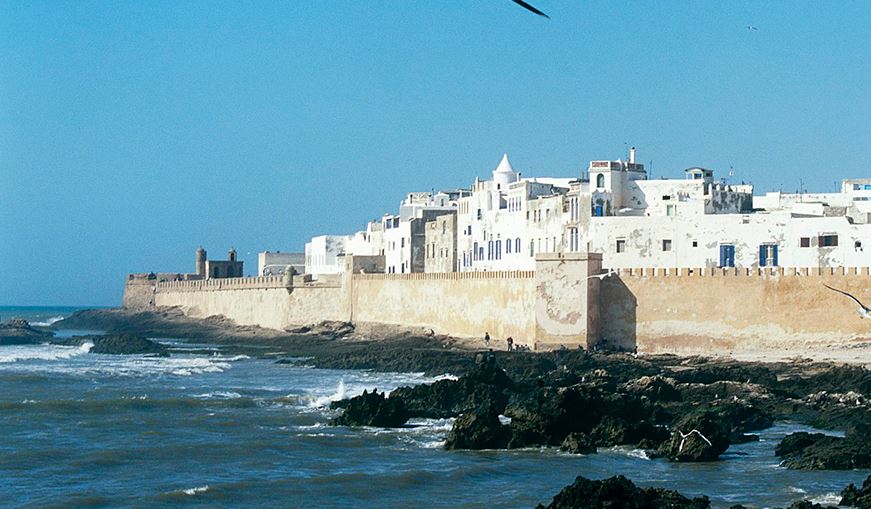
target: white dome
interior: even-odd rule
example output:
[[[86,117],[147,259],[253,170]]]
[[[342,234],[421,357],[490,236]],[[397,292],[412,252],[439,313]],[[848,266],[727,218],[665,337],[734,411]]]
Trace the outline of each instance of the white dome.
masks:
[[[498,184],[505,186],[518,180],[518,175],[513,169],[506,153],[497,167],[493,172],[493,180]]]

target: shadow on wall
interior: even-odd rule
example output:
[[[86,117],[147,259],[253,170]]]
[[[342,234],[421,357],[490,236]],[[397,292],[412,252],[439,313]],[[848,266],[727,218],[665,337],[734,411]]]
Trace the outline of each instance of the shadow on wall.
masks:
[[[611,350],[634,351],[637,346],[637,298],[618,276],[613,276],[603,279],[600,288],[600,338],[599,343],[600,347]]]

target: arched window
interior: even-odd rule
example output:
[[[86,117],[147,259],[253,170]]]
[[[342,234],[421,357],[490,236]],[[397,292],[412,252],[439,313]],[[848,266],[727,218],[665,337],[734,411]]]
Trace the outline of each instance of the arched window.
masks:
[[[506,239],[506,254],[510,254],[512,251],[512,242],[510,238],[508,239]]]
[[[521,240],[522,239],[519,238],[515,239],[515,251],[516,253],[520,253],[521,249]]]
[[[495,258],[497,259],[501,259],[501,247],[502,243],[500,239],[496,241]]]
[[[604,174],[599,174],[597,175],[596,180],[596,187],[599,188],[604,188],[605,186],[605,179]]]
[[[476,241],[473,246],[473,259],[476,260],[478,259],[478,244]]]

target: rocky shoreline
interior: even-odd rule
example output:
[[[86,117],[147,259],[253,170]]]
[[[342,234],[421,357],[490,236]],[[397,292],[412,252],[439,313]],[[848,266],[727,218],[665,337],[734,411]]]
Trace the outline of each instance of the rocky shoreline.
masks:
[[[97,329],[220,344],[225,350],[274,359],[279,363],[300,363],[325,368],[451,374],[458,377],[420,386],[399,388],[391,393],[371,392],[333,404],[344,411],[330,423],[339,426],[400,427],[413,418],[455,418],[444,447],[451,449],[510,449],[526,447],[558,447],[571,453],[594,454],[597,447],[630,446],[646,450],[648,455],[676,462],[715,462],[732,444],[759,439],[753,432],[786,420],[844,433],[844,437],[794,432],[777,445],[776,454],[787,469],[871,469],[871,372],[864,367],[807,361],[763,363],[666,355],[636,356],[630,354],[568,350],[541,353],[471,351],[454,338],[428,336],[424,331],[364,331],[345,323],[327,323],[309,328],[279,331],[237,326],[217,316],[204,320],[190,319],[173,308],[153,311],[93,310],[79,313],[54,325],[59,328]],[[675,502],[680,494],[639,491],[626,479],[578,482],[573,485],[584,493],[601,491],[604,481],[648,502],[613,507],[705,507],[698,499]],[[856,507],[867,507],[871,483],[860,489],[852,488]],[[589,505],[560,505],[558,496],[550,507],[594,507]]]

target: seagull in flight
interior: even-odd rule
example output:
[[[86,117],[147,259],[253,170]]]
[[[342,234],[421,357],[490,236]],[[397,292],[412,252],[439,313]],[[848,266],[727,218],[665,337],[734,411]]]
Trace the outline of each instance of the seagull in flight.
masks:
[[[549,19],[549,16],[523,0],[511,0],[516,4],[536,14],[545,18]]]
[[[825,287],[831,290],[844,295],[848,297],[854,301],[860,307],[857,311],[862,318],[871,318],[871,310],[860,301],[854,296],[846,292],[832,287],[824,284]]]
[[[604,272],[600,274],[591,275],[587,277],[588,278],[586,279],[597,278],[601,281],[608,277],[612,276],[618,273],[615,269],[610,269],[606,272]]]
[[[746,28],[747,30],[752,31],[758,31],[758,28],[754,26],[750,25],[749,24]]]

